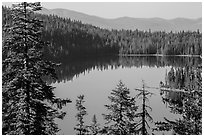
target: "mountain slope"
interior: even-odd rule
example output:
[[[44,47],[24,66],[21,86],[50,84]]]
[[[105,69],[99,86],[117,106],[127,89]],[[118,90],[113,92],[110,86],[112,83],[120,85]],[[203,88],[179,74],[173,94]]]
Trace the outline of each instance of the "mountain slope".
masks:
[[[64,9],[47,9],[43,8],[40,12],[42,14],[53,15],[51,14],[56,15],[65,18],[70,18],[74,20],[79,20],[85,23],[91,24],[100,27],[110,29],[129,29],[133,30],[137,29],[142,30],[147,30],[151,29],[153,31],[159,31],[163,30],[168,31],[179,31],[183,30],[186,31],[188,30],[192,31],[196,31],[197,29],[202,30],[202,18],[196,19],[177,18],[169,20],[164,19],[160,18],[138,18],[124,17],[113,19],[107,19],[89,15],[82,13],[70,10]]]

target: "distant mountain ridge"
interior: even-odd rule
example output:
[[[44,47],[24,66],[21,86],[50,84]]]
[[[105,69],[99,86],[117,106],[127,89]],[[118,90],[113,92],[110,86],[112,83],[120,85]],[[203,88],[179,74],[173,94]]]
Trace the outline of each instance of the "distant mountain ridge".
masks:
[[[202,32],[202,18],[194,19],[180,18],[170,19],[170,20],[159,18],[138,18],[126,17],[122,17],[114,19],[107,19],[82,13],[79,12],[66,9],[49,9],[43,8],[40,12],[41,14],[54,15],[65,18],[69,18],[73,20],[79,20],[83,22],[84,23],[91,24],[102,28],[111,29],[125,29],[136,30],[134,29],[143,30],[147,30],[151,29],[151,31],[174,31],[172,32],[179,31],[183,31],[181,30],[188,31],[196,31],[198,28],[200,32],[201,30]]]

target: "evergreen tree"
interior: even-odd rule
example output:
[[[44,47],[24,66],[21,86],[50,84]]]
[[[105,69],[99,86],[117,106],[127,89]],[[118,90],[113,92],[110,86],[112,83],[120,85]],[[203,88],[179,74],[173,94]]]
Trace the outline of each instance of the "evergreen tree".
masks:
[[[178,119],[174,120],[176,121],[171,121],[166,118],[163,118],[166,120],[163,122],[157,122],[155,123],[157,127],[156,126],[155,130],[160,131],[168,131],[172,130],[174,134],[181,135],[201,135],[202,133],[202,93],[197,91],[194,93],[189,93],[188,95],[184,96],[185,98],[183,101],[182,113],[181,114],[182,118]],[[175,111],[181,109],[176,106],[175,105],[172,109]]]
[[[185,66],[184,70],[192,73],[188,73],[190,74],[185,77],[193,79],[189,80],[192,85],[194,86],[190,87],[189,88],[189,83],[187,83],[181,88],[186,90],[185,94],[184,92],[183,94],[182,107],[176,105],[172,106],[171,107],[174,113],[175,111],[180,114],[181,114],[182,117],[179,119],[174,120],[176,121],[171,121],[166,118],[163,118],[166,120],[163,122],[156,122],[157,127],[156,128],[155,130],[162,131],[166,131],[173,130],[174,134],[183,135],[201,135],[202,133],[202,76],[201,67],[188,69],[190,68],[186,67]],[[179,71],[181,70],[177,70],[176,72]]]
[[[104,118],[107,121],[106,124],[108,126],[104,127],[106,134],[118,135],[122,135],[137,134],[136,127],[135,117],[138,106],[135,105],[135,98],[133,98],[129,95],[130,93],[129,89],[120,81],[119,80],[119,84],[118,84],[116,89],[111,91],[111,96],[108,97],[112,104],[108,105],[105,105],[105,106],[109,112],[108,114],[103,114]]]
[[[35,16],[40,18],[44,20],[44,25],[42,38],[45,40],[50,42],[52,44],[46,50],[46,54],[50,60],[51,59],[61,60],[68,56],[68,57],[79,58],[83,56],[92,55],[92,56],[112,54],[153,54],[176,55],[202,55],[202,34],[198,31],[192,31],[170,32],[159,31],[155,32],[151,31],[127,30],[109,30],[87,24],[84,24],[80,21],[72,20],[68,18],[62,18],[55,15],[51,15],[35,14]],[[13,21],[9,17],[10,12],[8,8],[3,8],[2,11],[3,11],[2,26]]]
[[[153,119],[147,110],[148,107],[151,111],[152,109],[151,107],[147,105],[148,97],[149,96],[150,96],[154,93],[148,92],[150,91],[145,90],[145,86],[143,81],[143,89],[137,89],[135,90],[141,92],[137,94],[137,98],[142,99],[142,111],[139,113],[137,113],[137,117],[141,119],[140,120],[138,124],[137,123],[137,128],[139,128],[138,131],[143,135],[147,135],[148,133],[146,126],[147,125],[149,129],[150,127],[148,123],[149,122],[147,121],[153,122]],[[148,118],[148,121],[147,120]]]
[[[89,128],[90,128],[91,133],[89,134],[94,135],[95,135],[99,134],[100,130],[100,129],[95,113],[92,120],[92,123]]]
[[[44,60],[42,52],[44,47],[48,45],[41,40],[42,21],[38,20],[39,19],[33,17],[34,12],[41,9],[40,3],[30,3],[24,2],[19,4],[13,5],[12,14],[12,22],[11,26],[7,27],[4,31],[10,35],[7,37],[3,44],[3,54],[4,56],[2,64],[3,75],[2,80],[2,123],[2,134],[41,134],[39,135],[48,134],[56,134],[59,130],[57,125],[54,120],[57,118],[64,118],[65,112],[60,111],[63,105],[71,101],[67,99],[61,99],[54,96],[53,89],[55,88],[47,84],[42,78],[46,76],[56,78],[54,67],[56,67],[54,63]]]
[[[80,95],[76,101],[76,108],[78,112],[76,116],[78,122],[76,126],[74,127],[75,128],[73,129],[77,131],[77,135],[84,135],[88,134],[89,130],[88,132],[88,126],[85,125],[84,122],[85,124],[84,120],[84,116],[88,115],[87,114],[86,109],[87,108],[83,106],[84,101],[85,103],[84,99],[84,95]]]

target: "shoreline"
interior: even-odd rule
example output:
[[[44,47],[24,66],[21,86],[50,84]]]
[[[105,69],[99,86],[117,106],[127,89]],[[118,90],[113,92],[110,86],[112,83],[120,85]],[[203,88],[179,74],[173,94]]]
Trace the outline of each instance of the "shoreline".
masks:
[[[131,57],[138,56],[156,56],[154,57],[159,56],[173,56],[186,57],[198,57],[202,58],[202,56],[200,55],[170,55],[156,54],[117,54],[120,56],[133,56]]]

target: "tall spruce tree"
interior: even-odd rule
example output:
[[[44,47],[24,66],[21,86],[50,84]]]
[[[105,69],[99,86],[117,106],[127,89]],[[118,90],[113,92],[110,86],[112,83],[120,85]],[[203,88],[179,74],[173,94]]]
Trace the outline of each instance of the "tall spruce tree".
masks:
[[[137,122],[135,120],[136,112],[138,108],[139,107],[134,104],[136,103],[135,98],[133,98],[129,95],[130,93],[129,89],[121,82],[123,81],[119,81],[119,84],[118,84],[116,89],[111,91],[111,96],[108,97],[112,104],[108,105],[105,105],[105,106],[109,112],[108,114],[103,114],[104,118],[107,121],[106,124],[108,126],[104,127],[106,134],[119,135],[126,135],[137,134],[136,127]]]
[[[42,52],[44,47],[49,45],[41,40],[42,21],[34,17],[34,12],[41,9],[40,3],[31,3],[23,2],[18,4],[13,5],[12,12],[12,24],[6,27],[4,31],[10,35],[4,40],[3,47],[3,55],[2,68],[3,72],[2,81],[2,123],[2,134],[23,134],[28,135],[32,134],[34,135],[55,134],[59,131],[58,127],[54,120],[57,118],[63,118],[66,113],[60,110],[63,106],[71,101],[67,99],[61,99],[56,97],[53,92],[54,87],[50,86],[42,78],[46,76],[52,78],[56,78],[55,71],[55,64],[49,61],[44,60]]]
[[[144,80],[143,82],[143,89],[137,89],[135,90],[140,92],[137,94],[137,98],[141,99],[142,101],[142,111],[138,113],[137,112],[137,117],[141,119],[140,120],[138,124],[137,125],[138,130],[140,134],[145,135],[149,134],[148,133],[146,126],[146,124],[149,129],[150,127],[148,123],[149,122],[147,121],[153,122],[153,119],[147,110],[148,109],[152,110],[152,108],[151,107],[147,105],[148,97],[149,96],[153,95],[154,94],[146,90],[145,89]],[[148,118],[148,121],[147,120]]]
[[[76,108],[78,112],[76,116],[78,122],[76,126],[74,127],[74,131],[75,130],[77,131],[77,135],[84,135],[88,134],[89,130],[88,132],[88,126],[85,125],[84,122],[85,124],[84,120],[84,116],[87,115],[86,109],[87,108],[83,106],[84,101],[85,103],[84,99],[84,95],[80,95],[76,101]]]
[[[90,132],[91,135],[95,135],[99,134],[100,130],[99,124],[100,125],[97,120],[96,115],[94,114],[91,125],[89,126]]]

